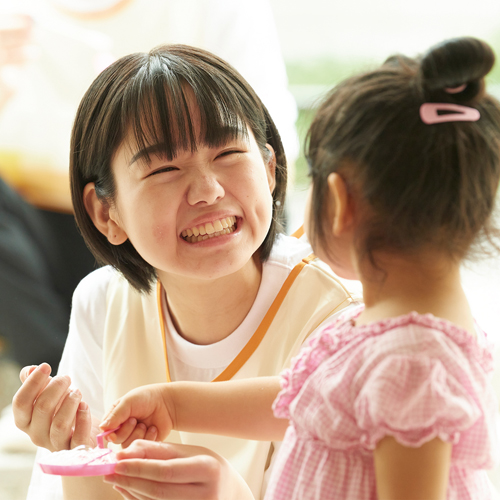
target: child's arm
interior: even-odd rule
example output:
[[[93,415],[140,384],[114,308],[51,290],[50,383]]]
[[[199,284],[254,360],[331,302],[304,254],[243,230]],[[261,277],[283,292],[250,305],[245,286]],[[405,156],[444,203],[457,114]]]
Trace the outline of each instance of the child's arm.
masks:
[[[448,481],[452,447],[450,443],[444,442],[437,438],[430,441],[418,448],[407,447],[400,444],[392,437],[388,436],[379,442],[374,452],[374,460],[378,500],[402,499],[411,500],[445,500]]]
[[[272,404],[280,389],[279,377],[259,377],[250,379],[214,383],[188,382],[177,382],[166,384],[156,384],[135,389],[116,402],[101,423],[101,428],[105,430],[117,427],[132,416],[147,426],[157,428],[159,440],[164,440],[172,429],[182,431],[217,434],[245,439],[264,440],[282,440],[289,421],[275,418],[272,411]],[[116,443],[122,443],[128,437],[121,429],[115,435],[111,434],[107,438]]]

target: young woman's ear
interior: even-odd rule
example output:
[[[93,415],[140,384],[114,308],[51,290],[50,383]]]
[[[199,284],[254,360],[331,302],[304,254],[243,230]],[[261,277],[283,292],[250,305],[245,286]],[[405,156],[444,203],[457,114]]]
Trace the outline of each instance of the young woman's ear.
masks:
[[[329,191],[329,197],[331,201],[333,218],[332,219],[332,231],[334,236],[339,236],[347,231],[351,230],[354,215],[353,210],[352,201],[348,191],[347,186],[343,178],[338,173],[331,173],[327,179]]]
[[[107,203],[101,201],[97,196],[94,183],[88,183],[85,187],[83,193],[83,199],[86,210],[89,216],[98,230],[104,235],[112,245],[119,245],[125,242],[129,238],[125,232],[116,221],[116,214],[112,211]]]
[[[270,151],[271,154],[269,159],[267,160],[266,165],[267,174],[269,186],[270,188],[270,192],[273,193],[276,185],[276,156],[273,148],[270,144],[266,144],[266,148]]]

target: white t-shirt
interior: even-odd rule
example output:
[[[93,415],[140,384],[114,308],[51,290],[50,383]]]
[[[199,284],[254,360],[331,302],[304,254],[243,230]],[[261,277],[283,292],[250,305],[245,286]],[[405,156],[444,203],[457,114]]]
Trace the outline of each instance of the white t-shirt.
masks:
[[[292,237],[280,236],[274,246],[269,259],[263,265],[263,272],[259,291],[252,307],[247,316],[237,329],[225,339],[214,344],[201,346],[189,343],[175,331],[164,303],[164,312],[169,332],[166,338],[169,357],[170,372],[173,380],[211,380],[221,372],[247,343],[259,325],[292,269],[305,257],[311,254],[311,246],[306,242]],[[105,328],[107,287],[116,272],[113,268],[106,266],[93,272],[81,281],[74,293],[70,329],[58,373],[71,376],[73,387],[80,389],[84,400],[89,406],[92,414],[100,420],[105,412],[103,398],[103,339]],[[35,465],[27,500],[54,500],[63,499],[60,477],[43,474],[39,468]],[[39,449],[37,459],[46,454],[47,450]]]
[[[166,304],[165,296],[163,296],[163,308],[166,324],[165,330],[169,360],[169,369],[172,380],[185,380],[210,381],[216,378],[232,361],[247,343],[260,324],[270,306],[290,272],[296,263],[311,253],[309,245],[300,244],[296,239],[286,238],[288,244],[287,249],[291,251],[286,262],[279,260],[286,255],[277,256],[285,245],[279,243],[279,248],[273,252],[270,259],[263,265],[261,283],[257,296],[251,309],[239,327],[226,338],[216,343],[208,345],[196,345],[187,341],[177,333],[168,311]]]

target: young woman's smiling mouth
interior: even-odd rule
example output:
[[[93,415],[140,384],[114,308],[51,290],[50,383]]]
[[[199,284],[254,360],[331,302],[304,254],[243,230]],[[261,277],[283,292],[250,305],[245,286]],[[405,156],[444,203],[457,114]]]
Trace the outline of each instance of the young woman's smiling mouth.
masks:
[[[199,225],[182,231],[181,235],[183,239],[189,243],[196,243],[201,241],[231,233],[236,230],[236,216],[231,216],[225,218]]]

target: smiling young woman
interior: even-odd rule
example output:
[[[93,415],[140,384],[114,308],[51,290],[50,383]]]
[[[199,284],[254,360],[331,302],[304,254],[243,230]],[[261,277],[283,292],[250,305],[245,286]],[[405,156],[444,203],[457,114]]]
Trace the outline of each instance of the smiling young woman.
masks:
[[[48,373],[37,371],[26,380],[14,405],[17,422],[38,444],[53,451],[93,441],[95,432],[90,430],[90,413],[96,423],[115,400],[136,386],[172,380],[214,381],[277,375],[317,326],[354,301],[353,296],[323,264],[315,259],[307,242],[283,235],[280,224],[286,186],[286,161],[279,134],[266,108],[249,85],[231,66],[208,52],[185,46],[164,46],[145,54],[134,54],[116,61],[95,80],[79,106],[72,137],[71,169],[73,201],[78,224],[89,247],[105,266],[86,277],[75,292],[70,331],[59,374],[69,376],[82,395],[66,397],[70,379],[48,382]],[[170,434],[168,441],[205,447],[198,456],[218,454],[226,459],[232,477],[243,477],[254,497],[261,498],[266,471],[279,444],[181,432]],[[114,498],[109,485],[84,479],[78,481],[64,480],[67,499],[74,491],[87,493],[89,498]],[[35,473],[32,489],[49,491],[51,500],[61,493],[60,482],[52,487]],[[167,489],[165,495],[190,498],[189,482],[184,474],[185,490]],[[45,404],[53,416],[49,421],[38,418],[38,404]],[[53,431],[56,427],[66,429],[58,439]],[[220,486],[224,478],[214,477],[209,481]],[[139,430],[133,437],[154,437]],[[90,407],[77,409],[82,397]],[[180,464],[192,464],[192,456]],[[36,402],[31,396],[42,391]],[[77,415],[74,433],[70,428]]]

